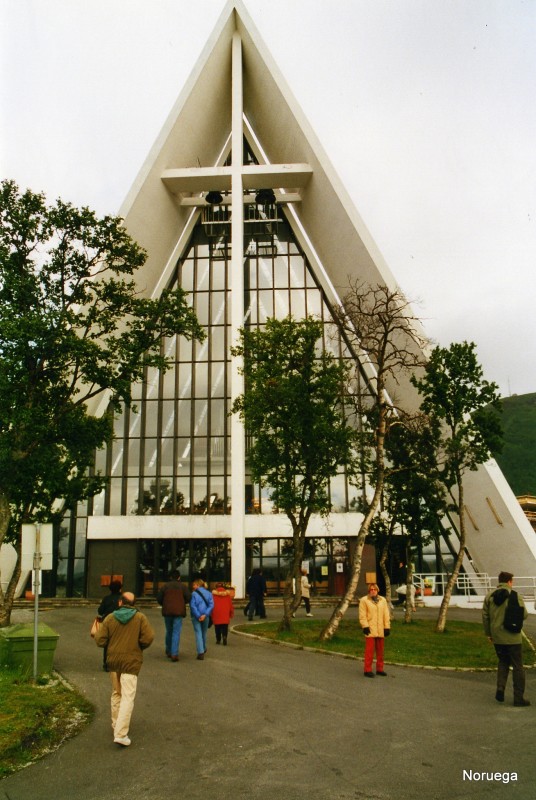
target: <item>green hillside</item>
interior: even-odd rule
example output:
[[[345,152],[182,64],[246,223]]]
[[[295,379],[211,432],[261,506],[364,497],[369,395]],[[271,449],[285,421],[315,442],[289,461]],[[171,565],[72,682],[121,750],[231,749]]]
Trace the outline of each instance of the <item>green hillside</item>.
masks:
[[[496,454],[495,457],[505,476],[516,495],[531,494],[536,496],[536,393],[517,395],[502,399],[503,408],[502,421],[504,432],[504,448],[502,454]]]

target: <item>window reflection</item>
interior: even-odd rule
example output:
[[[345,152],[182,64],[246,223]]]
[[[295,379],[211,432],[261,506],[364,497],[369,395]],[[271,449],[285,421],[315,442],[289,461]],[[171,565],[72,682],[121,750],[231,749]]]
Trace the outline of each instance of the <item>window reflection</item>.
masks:
[[[207,333],[205,341],[192,343],[181,337],[168,337],[162,343],[162,352],[173,364],[164,374],[156,368],[147,369],[145,382],[132,387],[137,406],[116,415],[110,453],[105,448],[97,454],[96,465],[113,478],[105,492],[93,500],[93,513],[136,513],[143,514],[182,513],[230,513],[230,377],[229,328],[231,294],[229,284],[230,243],[208,240],[200,223],[194,230],[189,251],[179,264],[172,285],[179,284],[189,293],[188,297]],[[282,216],[277,224],[268,228],[264,223],[255,234],[249,231],[244,271],[246,320],[248,325],[261,325],[275,315],[281,319],[291,314],[296,320],[310,315],[330,321],[330,313],[304,256],[295,242],[289,226]],[[247,514],[278,514],[269,498],[269,488],[260,488],[247,481],[243,503]],[[348,487],[345,475],[341,474],[332,481],[330,489],[333,511],[344,511],[355,507],[356,490]],[[340,353],[340,338],[336,332],[325,337],[325,348],[336,354]]]

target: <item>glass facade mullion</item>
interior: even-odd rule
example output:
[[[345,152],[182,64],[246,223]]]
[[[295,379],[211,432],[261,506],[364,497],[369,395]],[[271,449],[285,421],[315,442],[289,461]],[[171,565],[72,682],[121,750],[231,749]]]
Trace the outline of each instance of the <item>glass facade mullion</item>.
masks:
[[[181,287],[207,335],[201,344],[179,336],[161,341],[161,353],[171,360],[169,371],[145,369],[143,380],[131,387],[134,406],[116,414],[114,430],[116,436],[96,456],[96,469],[104,471],[108,480],[105,490],[84,506],[73,510],[64,542],[59,542],[67,593],[75,593],[84,557],[80,547],[85,515],[175,515],[230,514],[233,502],[247,514],[272,515],[269,531],[279,511],[270,500],[270,489],[253,483],[246,464],[243,496],[231,497],[231,355],[231,317],[230,218],[225,205],[211,217],[200,212],[189,243],[176,265],[168,288]],[[244,326],[263,329],[269,317],[301,319],[309,315],[322,322],[322,340],[318,348],[340,359],[350,359],[355,366],[356,382],[366,396],[373,390],[343,331],[335,329],[333,308],[287,220],[285,206],[248,204],[244,210],[244,293]],[[204,570],[208,579],[230,577],[230,540],[196,538],[206,529],[192,520],[178,520],[181,539],[172,537],[138,541],[139,573],[144,593],[156,594],[159,582],[166,579],[172,566],[178,565],[191,576],[195,571]],[[264,566],[270,577],[270,592],[280,595],[288,566],[293,541],[276,537],[246,541],[248,566]],[[331,566],[346,559],[349,551],[348,540],[324,538],[307,540],[304,557],[308,560],[313,580],[324,594],[338,582]],[[357,511],[359,493],[366,491],[364,470],[359,487],[351,483],[345,469],[331,479],[328,489],[333,512]],[[358,413],[347,401],[348,425],[363,425]],[[256,163],[252,152],[246,144],[244,158],[249,163]],[[437,547],[436,560],[451,556]],[[251,432],[246,432],[246,446],[251,444]]]
[[[159,511],[162,505],[162,481],[166,477],[162,469],[162,443],[163,429],[162,425],[163,417],[163,401],[164,375],[163,371],[159,371],[158,380],[158,397],[156,403],[156,411],[157,415],[156,426],[156,465],[155,488],[155,509]],[[165,340],[161,341],[161,355],[165,355]]]
[[[172,505],[171,512],[176,515],[179,511],[179,499],[177,482],[178,476],[178,463],[179,453],[178,449],[179,411],[179,382],[178,378],[179,370],[179,340],[177,336],[175,343],[174,362],[174,387],[173,406],[174,410],[173,431],[173,445],[172,458],[173,460],[171,472],[172,476]]]
[[[126,515],[128,513],[127,506],[127,497],[128,473],[130,442],[129,432],[130,410],[129,406],[125,406],[123,410],[123,452],[122,475],[121,500],[120,506],[122,515]]]

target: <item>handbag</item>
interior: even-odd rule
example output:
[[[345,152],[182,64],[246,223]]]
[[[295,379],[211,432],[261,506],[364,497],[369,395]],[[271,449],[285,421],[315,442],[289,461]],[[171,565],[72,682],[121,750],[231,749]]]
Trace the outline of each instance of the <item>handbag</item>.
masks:
[[[90,630],[90,634],[91,638],[95,638],[95,637],[98,632],[100,628],[101,624],[102,621],[100,617],[96,616],[91,626]]]

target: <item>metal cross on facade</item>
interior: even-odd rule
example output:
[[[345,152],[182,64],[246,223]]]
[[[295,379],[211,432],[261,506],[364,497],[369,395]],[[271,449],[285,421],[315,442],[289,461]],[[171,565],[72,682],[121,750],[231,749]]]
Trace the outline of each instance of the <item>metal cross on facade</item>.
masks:
[[[243,275],[244,249],[244,204],[255,203],[255,195],[248,193],[266,189],[274,190],[276,201],[282,203],[299,202],[300,194],[290,191],[305,187],[313,172],[310,164],[244,164],[243,153],[244,130],[242,41],[239,33],[235,31],[232,42],[232,95],[231,166],[179,168],[166,169],[160,178],[173,194],[180,196],[181,205],[201,208],[207,204],[203,193],[216,191],[230,193],[230,202],[228,198],[222,201],[231,209],[231,335],[231,346],[238,344],[239,331],[244,322],[244,279]],[[234,414],[231,421],[231,470],[233,489],[233,528],[236,534],[243,526],[244,517],[239,493],[244,485],[245,453],[245,428]],[[244,385],[238,359],[233,358],[231,369],[231,395],[234,399],[243,393]],[[238,551],[232,558],[240,558]]]

